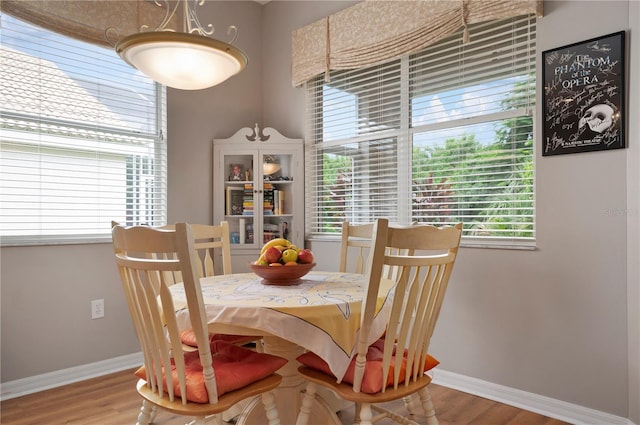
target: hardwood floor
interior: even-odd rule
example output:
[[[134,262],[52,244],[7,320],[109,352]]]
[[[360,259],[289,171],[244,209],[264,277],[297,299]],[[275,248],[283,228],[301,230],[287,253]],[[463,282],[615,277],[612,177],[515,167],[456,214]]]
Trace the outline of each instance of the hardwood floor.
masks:
[[[97,378],[1,402],[0,424],[7,425],[116,425],[135,424],[141,401],[135,390],[135,378],[132,369]],[[432,384],[430,391],[440,425],[564,425],[564,422],[479,397]],[[186,422],[183,418],[161,411],[156,418],[155,425],[181,425]],[[344,424],[350,424],[353,418],[353,408],[339,413]],[[385,425],[393,422],[379,422],[378,425]],[[395,402],[399,409],[403,407],[400,402]]]

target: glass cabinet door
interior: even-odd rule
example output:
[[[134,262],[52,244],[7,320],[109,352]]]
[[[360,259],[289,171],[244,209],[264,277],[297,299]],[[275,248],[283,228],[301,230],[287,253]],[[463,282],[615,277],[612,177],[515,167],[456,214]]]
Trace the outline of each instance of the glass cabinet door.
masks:
[[[290,231],[294,217],[292,209],[293,191],[293,178],[292,156],[289,152],[270,152],[261,154],[262,194],[262,244],[274,238],[284,238],[290,240]]]
[[[254,245],[255,241],[254,232],[254,173],[253,165],[255,161],[253,153],[241,154],[235,153],[233,154],[224,154],[222,162],[226,170],[226,179],[224,183],[225,191],[225,211],[224,218],[229,224],[231,244],[234,246],[248,247]]]

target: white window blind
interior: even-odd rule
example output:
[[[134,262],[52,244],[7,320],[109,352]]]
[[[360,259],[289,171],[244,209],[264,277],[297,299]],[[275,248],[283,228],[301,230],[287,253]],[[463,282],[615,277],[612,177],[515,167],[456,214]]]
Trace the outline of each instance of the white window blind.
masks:
[[[308,109],[313,143],[309,146],[306,166],[307,220],[312,234],[339,233],[344,220],[355,223],[372,221],[376,217],[388,217],[393,220],[397,219],[398,190],[397,186],[398,144],[401,116],[399,107],[401,86],[400,81],[400,60],[359,71],[339,71],[331,73],[331,82],[326,84],[321,76],[307,84],[310,102]]]
[[[416,222],[440,225],[463,221],[466,242],[528,244],[534,240],[533,142],[535,97],[535,17],[525,16],[473,25],[469,28],[470,40],[464,44],[459,32],[430,47],[396,61],[370,68],[354,71],[330,72],[330,83],[319,77],[307,83],[308,117],[308,172],[307,232],[312,236],[339,232],[339,221],[368,222],[377,217],[386,217],[401,224]],[[381,151],[363,172],[353,165],[368,157],[369,147],[375,142]]]
[[[77,41],[33,26],[3,14],[1,18],[2,31],[0,78],[0,237],[3,245],[89,242],[109,240],[112,220],[128,224],[166,224],[166,144],[164,139],[166,108],[165,90],[124,63],[112,50]]]

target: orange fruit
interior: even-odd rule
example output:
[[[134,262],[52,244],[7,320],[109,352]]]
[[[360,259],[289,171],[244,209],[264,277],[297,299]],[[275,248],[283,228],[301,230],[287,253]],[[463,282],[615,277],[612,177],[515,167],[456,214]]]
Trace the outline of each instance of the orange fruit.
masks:
[[[297,262],[293,261],[289,261],[284,264],[284,266],[297,266],[298,264]]]

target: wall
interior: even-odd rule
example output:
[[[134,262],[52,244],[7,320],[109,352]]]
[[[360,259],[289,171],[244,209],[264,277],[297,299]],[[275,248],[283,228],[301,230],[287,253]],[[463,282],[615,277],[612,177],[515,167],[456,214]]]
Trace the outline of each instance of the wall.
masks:
[[[113,250],[110,244],[30,247],[4,247],[1,251],[0,279],[2,287],[1,322],[1,353],[2,383],[14,380],[108,359],[135,352],[140,350],[127,309],[118,274],[112,258]],[[90,300],[100,298],[105,300],[105,319],[91,320]]]
[[[536,155],[537,250],[533,251],[462,249],[432,346],[444,370],[610,413],[625,418],[634,404],[629,389],[629,379],[640,379],[628,373],[628,338],[627,291],[638,287],[638,279],[627,284],[627,221],[634,217],[609,213],[613,210],[625,211],[628,187],[638,191],[638,180],[627,181],[627,165],[637,168],[640,162],[637,153],[628,149],[542,158],[539,151]],[[290,82],[290,31],[345,7],[350,3],[320,2],[276,2],[264,6],[264,121],[289,135],[298,137],[304,134],[304,90],[292,88]],[[629,28],[630,3],[614,1],[545,1],[545,17],[538,21],[538,52]],[[337,269],[336,243],[309,241],[321,269]],[[630,131],[629,144],[637,143],[638,131],[636,126]],[[637,73],[628,93],[638,93]],[[637,100],[628,117],[638,117]],[[630,322],[637,333],[637,322]]]
[[[638,209],[640,156],[637,143],[640,133],[637,122],[629,122],[629,149],[542,158],[538,151],[536,173],[538,250],[530,251],[462,249],[433,344],[434,354],[442,360],[441,369],[621,416],[640,424],[638,409],[638,303]],[[334,1],[272,1],[263,6],[251,1],[207,3],[201,21],[214,23],[221,38],[228,24],[237,24],[241,34],[236,44],[250,56],[248,68],[241,74],[215,88],[197,92],[169,91],[169,187],[169,221],[211,222],[213,199],[211,192],[211,138],[231,136],[238,128],[258,123],[276,128],[289,137],[304,136],[304,95],[302,89],[290,87],[290,31],[354,3]],[[2,312],[2,383],[137,352],[138,347],[123,299],[109,244],[1,248]],[[538,28],[538,51],[628,28],[631,19],[637,49],[639,25],[637,2],[597,1],[547,1]],[[312,242],[321,268],[337,268],[334,245]],[[637,54],[628,92],[636,95],[630,104],[629,117],[639,117]],[[90,299],[105,298],[106,319],[90,320]],[[612,209],[628,209],[629,216],[608,214]]]
[[[629,6],[630,35],[628,52],[634,52],[630,57],[629,66],[630,96],[629,103],[630,111],[629,130],[630,140],[627,161],[627,217],[628,227],[627,254],[628,279],[627,286],[628,336],[629,418],[636,423],[640,423],[640,260],[640,145],[637,141],[640,137],[640,122],[637,118],[640,110],[640,99],[638,85],[640,78],[640,55],[637,54],[640,43],[640,2],[632,1]]]

